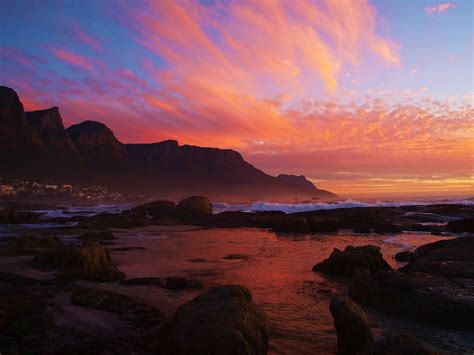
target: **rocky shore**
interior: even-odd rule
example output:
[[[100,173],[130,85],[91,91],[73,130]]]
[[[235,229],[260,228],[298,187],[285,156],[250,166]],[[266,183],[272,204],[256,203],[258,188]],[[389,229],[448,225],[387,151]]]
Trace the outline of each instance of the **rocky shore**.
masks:
[[[168,226],[185,225],[226,228],[253,227],[270,229],[279,234],[325,234],[348,229],[362,238],[369,233],[388,234],[406,231],[422,231],[456,237],[424,245],[411,252],[407,251],[396,255],[407,264],[395,271],[385,260],[378,246],[370,245],[354,247],[349,245],[342,250],[336,249],[323,261],[313,266],[313,270],[346,285],[348,296],[337,296],[329,303],[338,338],[338,352],[347,354],[356,353],[372,354],[433,353],[418,340],[405,334],[374,335],[360,304],[395,317],[407,318],[417,322],[472,330],[472,320],[474,315],[474,238],[471,234],[474,207],[461,205],[437,205],[398,207],[342,209],[289,214],[274,212],[249,213],[241,212],[213,213],[212,205],[207,198],[194,196],[176,203],[168,201],[156,201],[143,204],[117,214],[100,214],[90,217],[45,219],[37,212],[0,210],[0,224],[59,224],[62,231],[74,236],[68,243],[52,235],[33,235],[5,237],[0,240],[0,257],[25,256],[29,266],[47,276],[42,278],[29,277],[18,273],[0,273],[0,351],[7,353],[27,353],[34,349],[42,353],[109,353],[218,354],[230,352],[237,354],[264,354],[268,352],[271,325],[263,310],[254,303],[251,291],[240,285],[226,285],[210,287],[198,279],[173,276],[130,278],[120,270],[111,254],[116,239],[113,228],[130,229],[154,225]],[[201,294],[180,306],[173,316],[168,317],[157,307],[149,305],[134,297],[92,285],[117,284],[131,289],[144,286],[154,286],[174,292],[195,290]],[[56,300],[66,300],[68,306],[90,312],[90,317],[99,312],[114,325],[108,332],[88,332],[80,328],[74,330],[61,324],[61,310]],[[246,261],[248,255],[234,253],[223,257],[226,261]],[[142,247],[114,248],[125,253]],[[195,263],[207,261],[197,258]]]

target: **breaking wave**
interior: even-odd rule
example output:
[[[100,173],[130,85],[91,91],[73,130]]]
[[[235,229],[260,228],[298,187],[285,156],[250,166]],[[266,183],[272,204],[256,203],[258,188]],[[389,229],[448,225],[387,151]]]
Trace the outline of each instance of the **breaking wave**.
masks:
[[[474,205],[474,198],[469,198],[467,199],[463,199],[415,200],[393,201],[361,201],[349,199],[339,201],[327,202],[290,203],[274,203],[262,201],[258,201],[250,204],[232,204],[221,202],[213,203],[214,213],[218,213],[228,211],[241,211],[248,212],[271,211],[281,211],[287,213],[293,213],[344,208],[367,207],[392,207],[416,205],[437,204],[457,204]]]

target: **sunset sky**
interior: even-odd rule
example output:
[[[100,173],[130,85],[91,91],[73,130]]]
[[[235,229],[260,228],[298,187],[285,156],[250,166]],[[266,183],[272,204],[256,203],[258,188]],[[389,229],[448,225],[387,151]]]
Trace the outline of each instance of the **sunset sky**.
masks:
[[[429,1],[269,0],[135,1],[87,0],[75,1],[3,0],[0,4],[0,84],[10,86],[18,92],[27,110],[58,106],[66,125],[89,119],[105,122],[122,142],[153,142],[175,138],[181,143],[237,149],[249,161],[267,173],[304,174],[318,186],[345,196],[372,195],[453,195],[474,196],[474,176],[473,1]]]

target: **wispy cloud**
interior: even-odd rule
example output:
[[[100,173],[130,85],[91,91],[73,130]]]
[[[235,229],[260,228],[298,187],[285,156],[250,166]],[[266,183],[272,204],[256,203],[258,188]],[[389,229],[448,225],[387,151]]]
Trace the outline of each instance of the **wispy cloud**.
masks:
[[[442,3],[434,5],[425,7],[424,10],[426,13],[432,15],[430,14],[442,13],[450,9],[454,9],[455,7],[456,6],[452,3]]]
[[[103,47],[99,39],[86,32],[86,30],[81,27],[78,23],[73,22],[70,26],[71,26],[71,29],[73,37],[77,39],[80,42],[99,52],[102,52],[103,48]]]
[[[68,64],[73,66],[78,67],[84,70],[89,71],[93,70],[94,65],[93,61],[84,56],[75,53],[69,50],[64,48],[54,47],[50,47],[49,49],[52,54],[57,58],[62,61]]]

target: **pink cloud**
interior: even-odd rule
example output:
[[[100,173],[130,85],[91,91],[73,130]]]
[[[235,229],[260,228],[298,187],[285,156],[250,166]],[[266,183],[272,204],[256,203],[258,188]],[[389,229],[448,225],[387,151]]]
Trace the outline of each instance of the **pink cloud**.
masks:
[[[102,52],[103,48],[101,42],[96,38],[86,32],[81,26],[76,23],[72,23],[71,26],[74,37],[81,42],[99,52]]]
[[[52,54],[62,61],[70,65],[74,66],[79,67],[87,71],[90,71],[94,69],[94,65],[93,61],[83,56],[74,53],[67,49],[60,48],[54,47],[50,47],[49,49]]]
[[[456,6],[452,3],[441,3],[439,4],[425,7],[424,10],[425,12],[429,14],[442,13],[450,9],[454,9],[455,7]]]

